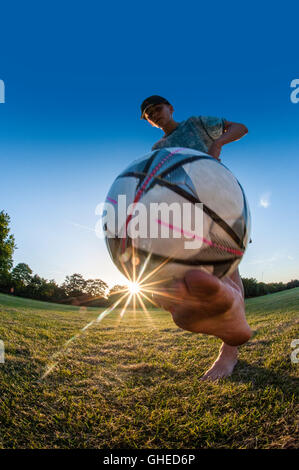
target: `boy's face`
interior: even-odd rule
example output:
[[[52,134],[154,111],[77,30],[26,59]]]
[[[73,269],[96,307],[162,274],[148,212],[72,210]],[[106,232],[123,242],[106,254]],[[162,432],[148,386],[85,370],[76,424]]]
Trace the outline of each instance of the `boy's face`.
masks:
[[[145,117],[150,124],[155,127],[163,128],[172,118],[173,109],[172,105],[168,105],[163,103],[164,104],[159,104],[151,106],[145,114]]]

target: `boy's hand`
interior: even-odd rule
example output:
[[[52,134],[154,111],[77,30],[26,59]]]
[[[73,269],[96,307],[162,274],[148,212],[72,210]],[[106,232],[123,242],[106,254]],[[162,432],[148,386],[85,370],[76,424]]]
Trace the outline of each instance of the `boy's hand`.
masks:
[[[207,153],[219,161],[220,161],[220,158],[219,158],[221,151],[222,147],[221,144],[216,141],[214,141],[210,147]]]

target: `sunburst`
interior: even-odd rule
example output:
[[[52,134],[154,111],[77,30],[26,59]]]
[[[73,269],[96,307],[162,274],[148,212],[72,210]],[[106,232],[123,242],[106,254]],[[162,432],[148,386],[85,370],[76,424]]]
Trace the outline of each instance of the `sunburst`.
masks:
[[[129,282],[128,287],[129,290],[132,295],[137,295],[141,289],[141,285],[137,282]]]
[[[132,303],[134,316],[136,313],[136,304],[146,315],[149,320],[152,321],[150,313],[147,308],[144,299],[156,307],[160,307],[153,298],[154,295],[158,296],[167,297],[168,299],[177,300],[178,298],[168,293],[161,291],[158,286],[170,280],[170,277],[149,282],[161,269],[166,263],[170,261],[170,257],[164,260],[150,271],[146,270],[150,261],[151,253],[149,253],[139,271],[138,278],[136,275],[135,251],[133,246],[132,255],[132,277],[123,261],[120,262],[128,280],[128,286],[113,293],[116,294],[122,294],[114,303],[113,305],[103,311],[97,318],[86,325],[76,334],[63,344],[61,349],[52,356],[47,367],[40,380],[46,378],[55,368],[58,365],[62,355],[68,350],[71,344],[88,330],[93,324],[101,322],[104,318],[112,312],[118,307],[121,308],[120,313],[120,321],[125,314],[130,303]]]

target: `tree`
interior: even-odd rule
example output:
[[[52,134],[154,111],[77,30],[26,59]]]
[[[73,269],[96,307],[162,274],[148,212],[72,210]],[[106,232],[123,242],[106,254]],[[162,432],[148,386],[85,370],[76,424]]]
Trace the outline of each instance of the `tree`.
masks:
[[[81,274],[75,273],[74,274],[70,276],[66,276],[64,283],[62,284],[62,288],[64,289],[68,297],[78,297],[84,295],[84,291],[86,286],[86,282]]]
[[[63,288],[57,284],[55,280],[53,279],[49,280],[51,281],[47,281],[47,290],[48,300],[56,302],[56,301],[60,301],[66,298],[66,294]]]
[[[242,281],[246,298],[254,297],[260,295],[259,292],[259,288],[257,280],[253,278],[242,278]]]
[[[13,254],[15,249],[17,248],[13,234],[9,234],[10,230],[9,226],[10,220],[9,215],[2,210],[0,213],[0,277],[7,277],[7,276],[11,269],[13,264]]]
[[[294,287],[299,287],[299,280],[292,280],[288,282],[286,286],[287,289],[296,288]]]
[[[17,285],[21,285],[26,286],[30,283],[32,276],[32,271],[30,267],[25,263],[18,263],[20,264],[16,265],[12,271],[11,276],[12,279]]]
[[[108,296],[109,304],[116,302],[117,300],[127,292],[128,292],[128,286],[116,285],[109,290]]]
[[[124,293],[124,291],[128,291],[128,286],[120,285],[114,285],[109,291],[109,296],[119,294],[119,295],[123,295]]]
[[[95,297],[106,297],[108,289],[108,285],[103,281],[100,279],[88,279],[86,282],[85,289],[84,287],[84,292],[90,296]]]
[[[89,279],[86,281],[85,294],[86,298],[81,300],[81,305],[85,305],[85,306],[105,308],[109,305],[107,296],[108,290],[108,286],[105,282],[100,279]]]
[[[33,298],[40,298],[41,293],[47,281],[38,275],[36,273],[31,279],[30,283],[28,286],[28,292],[30,292],[32,294]]]

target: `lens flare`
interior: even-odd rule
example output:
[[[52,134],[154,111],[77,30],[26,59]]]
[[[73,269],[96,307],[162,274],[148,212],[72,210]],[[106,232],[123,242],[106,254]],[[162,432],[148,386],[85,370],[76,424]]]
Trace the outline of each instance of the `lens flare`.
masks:
[[[141,285],[137,282],[130,282],[128,285],[128,287],[130,294],[135,295],[139,293],[141,289]]]
[[[132,262],[132,270],[131,275],[124,265],[124,260],[120,260],[125,273],[129,281],[127,287],[116,292],[121,295],[112,305],[99,314],[97,318],[87,324],[82,328],[67,341],[64,344],[50,359],[46,369],[39,380],[40,381],[44,380],[56,368],[66,352],[70,349],[71,345],[80,337],[86,333],[93,325],[100,322],[117,308],[121,309],[119,319],[121,320],[132,303],[134,315],[136,312],[136,300],[138,307],[141,306],[142,311],[146,314],[149,321],[152,322],[151,315],[144,302],[144,299],[158,309],[159,305],[153,299],[152,295],[174,300],[178,300],[178,298],[164,291],[162,284],[170,280],[168,278],[153,281],[157,272],[161,270],[165,264],[170,261],[169,257],[151,270],[146,270],[150,261],[151,255],[150,252],[139,271],[138,277],[136,279],[136,263]],[[134,247],[133,252],[134,255]]]

